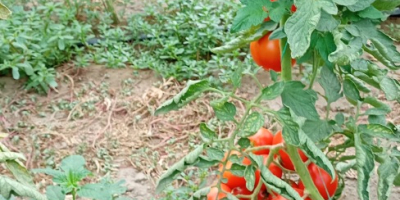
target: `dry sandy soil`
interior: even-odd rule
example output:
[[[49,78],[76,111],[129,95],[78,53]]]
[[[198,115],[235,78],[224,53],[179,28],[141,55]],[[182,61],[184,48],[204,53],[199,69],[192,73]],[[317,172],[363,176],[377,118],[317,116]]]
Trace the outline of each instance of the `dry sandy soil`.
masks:
[[[107,69],[103,66],[92,66],[78,71],[69,63],[58,68],[59,88],[45,96],[23,91],[21,82],[17,82],[8,77],[0,77],[0,105],[4,108],[0,117],[0,132],[8,132],[11,136],[2,142],[16,151],[22,151],[27,157],[26,165],[30,168],[35,168],[49,166],[59,162],[61,158],[67,155],[78,153],[84,155],[88,162],[88,167],[97,174],[110,174],[116,179],[126,179],[129,196],[139,200],[148,200],[153,198],[155,181],[164,170],[188,152],[188,143],[197,141],[198,124],[213,117],[213,113],[208,105],[210,99],[205,97],[181,110],[159,117],[151,115],[159,104],[180,91],[184,84],[180,84],[173,80],[166,80],[156,75],[151,70],[135,71],[131,69]],[[356,183],[356,177],[349,172],[346,181],[346,188],[342,200],[357,200]],[[245,78],[243,85],[238,94],[246,99],[255,95],[256,91],[254,84],[250,78]],[[340,101],[332,106],[332,116],[337,110],[353,113],[344,101]],[[387,117],[395,122],[400,123],[397,117],[400,110],[399,105],[393,105],[395,112]],[[266,73],[261,71],[258,75],[264,85],[268,85],[270,79]],[[375,189],[378,182],[375,178],[371,183],[372,199],[377,199]],[[140,12],[142,5],[141,1],[136,1],[132,8],[133,12]],[[400,188],[395,188],[391,200],[400,199]],[[268,103],[271,108],[278,109],[282,104],[278,100]],[[325,102],[320,100],[316,103],[320,111],[324,111]],[[39,182],[46,183],[44,177],[38,177]],[[316,90],[322,89],[316,84]]]

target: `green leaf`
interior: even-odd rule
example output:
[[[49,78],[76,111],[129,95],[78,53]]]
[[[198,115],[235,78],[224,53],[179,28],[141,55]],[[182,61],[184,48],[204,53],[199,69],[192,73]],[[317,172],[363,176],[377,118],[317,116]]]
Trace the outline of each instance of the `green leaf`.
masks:
[[[384,17],[383,13],[377,9],[373,6],[369,6],[369,7],[359,12],[358,15],[363,18],[376,19],[380,19]]]
[[[362,42],[361,38],[355,38],[348,43],[350,44],[345,44],[342,40],[343,34],[336,30],[332,32],[334,36],[334,40],[337,47],[336,50],[329,55],[328,60],[333,63],[335,63],[342,66],[350,64],[352,61],[357,60],[362,54],[362,50],[361,52],[362,46]]]
[[[11,161],[20,159],[25,160],[25,156],[24,158],[23,154],[11,152],[0,152],[0,163],[3,163],[7,161]]]
[[[52,186],[47,186],[46,189],[46,195],[47,199],[52,200],[65,200],[65,196],[66,196],[64,192],[63,192],[61,187],[57,186],[56,186],[50,185]]]
[[[256,170],[254,166],[252,165],[248,165],[250,166],[247,166],[245,171],[244,173],[244,177],[246,181],[246,187],[249,191],[253,191],[255,183],[255,172]]]
[[[200,168],[209,168],[214,166],[218,164],[219,162],[220,164],[220,160],[211,160],[211,159],[206,157],[206,156],[201,155],[200,154],[199,159],[193,166]]]
[[[259,170],[260,170],[261,180],[266,184],[267,188],[268,188],[278,193],[284,197],[290,199],[299,200],[303,200],[303,198],[287,183],[281,179],[272,174],[270,170],[263,164],[263,160],[262,156],[256,156],[251,154],[250,156],[252,160],[255,160]]]
[[[157,183],[156,189],[156,193],[158,193],[158,194],[166,188],[170,183],[174,181],[176,177],[188,167],[194,165],[198,160],[204,149],[204,145],[200,145],[193,151],[188,154],[178,162],[176,163],[167,170],[160,178]]]
[[[299,0],[294,3],[296,3],[297,10],[287,21],[284,28],[288,38],[288,42],[291,48],[292,52],[291,56],[294,58],[300,57],[304,55],[309,47],[311,42],[311,36],[313,32],[316,28],[319,21],[320,21],[322,9],[329,14],[337,14],[338,10],[335,4],[330,0],[308,1],[310,0]]]
[[[369,115],[368,118],[368,122],[371,124],[375,124],[386,125],[386,116],[382,115]]]
[[[19,69],[16,67],[12,67],[12,75],[13,79],[18,80],[20,77]]]
[[[240,129],[239,136],[242,137],[249,137],[253,135],[264,125],[265,121],[264,116],[257,112],[254,112],[249,115],[248,115],[243,124],[242,129],[241,131]]]
[[[260,97],[264,100],[271,100],[275,99],[279,96],[280,96],[284,89],[285,83],[283,82],[277,82],[267,87],[262,90],[262,97]]]
[[[217,118],[223,121],[233,121],[236,114],[236,109],[235,105],[229,102],[223,102],[221,103],[217,102],[213,101],[215,102],[211,102],[211,106],[213,107],[215,114]]]
[[[348,7],[350,11],[355,12],[363,10],[371,5],[371,3],[375,1],[376,0],[364,0],[360,1],[357,1],[357,3],[347,6]]]
[[[342,174],[346,174],[345,173],[356,165],[356,160],[354,159],[351,160],[346,162],[341,162],[337,163],[336,168],[337,171]]]
[[[361,91],[365,93],[368,93],[372,91],[362,82],[364,81],[362,81],[356,77],[350,74],[346,74],[345,77],[347,79],[351,80],[355,85],[358,90]]]
[[[8,199],[13,194],[23,197],[29,197],[38,200],[46,200],[48,199],[34,188],[35,187],[27,186],[7,177],[3,176],[0,175],[0,196],[2,196]]]
[[[30,173],[22,163],[14,160],[15,161],[7,161],[5,164],[6,168],[10,170],[14,176],[19,182],[28,186],[30,186],[34,187],[35,185],[33,181],[33,178]]]
[[[245,171],[247,167],[236,163],[233,163],[229,171],[236,176],[243,177],[245,176]]]
[[[278,77],[278,73],[273,70],[270,70],[270,73],[271,79],[273,82],[277,82]]]
[[[323,34],[315,32],[313,35],[315,34],[317,38],[315,39],[316,41],[315,48],[318,52],[325,63],[325,65],[332,69],[333,69],[334,64],[333,63],[329,61],[329,55],[335,51],[337,47],[336,46],[334,40],[334,38],[331,32],[327,32]]]
[[[249,30],[244,32],[241,34],[236,38],[232,40],[220,47],[218,47],[211,49],[212,52],[217,54],[221,54],[230,52],[239,48],[246,46],[248,46],[250,42],[260,39],[262,37],[270,31],[275,30],[277,26],[277,22],[269,21],[264,23],[258,28],[255,27]]]
[[[269,38],[270,42],[272,40],[285,38],[286,36],[286,35],[282,27],[280,27],[276,29],[270,34]],[[272,69],[271,71],[273,71]]]
[[[332,31],[336,28],[337,28],[340,23],[339,21],[335,19],[332,15],[329,14],[324,11],[321,12],[321,17],[318,24],[317,25],[316,29],[319,31],[326,32]]]
[[[352,5],[356,3],[357,3],[358,0],[333,0],[334,2],[340,5],[342,5],[347,6]]]
[[[290,1],[280,0],[282,1],[274,1],[268,11],[270,19],[276,22],[279,22],[286,13],[288,13],[288,9],[292,4],[292,2]]]
[[[219,161],[223,159],[224,157],[224,152],[221,150],[214,148],[210,147],[206,149],[207,155],[207,156],[213,160],[219,160]]]
[[[305,85],[298,81],[289,81],[291,82],[287,82],[281,95],[283,104],[293,110],[296,114],[296,115],[304,117],[311,120],[315,120],[319,119],[319,116],[315,107],[315,103],[317,99],[317,95],[315,91],[308,89],[304,90]]]
[[[377,188],[378,194],[378,199],[381,200],[385,200],[389,199],[392,187],[393,187],[393,183],[398,173],[400,168],[399,161],[395,158],[389,159],[391,158],[386,158],[388,159],[385,159],[384,163],[379,166],[378,171],[379,180],[378,185],[378,190]]]
[[[370,179],[375,165],[374,162],[374,156],[372,151],[370,147],[362,143],[362,141],[359,133],[356,133],[355,136],[356,159],[357,167],[357,173],[358,179],[357,177],[358,185],[357,183],[358,195],[360,199],[361,200],[369,200],[370,198]]]
[[[234,72],[231,77],[232,83],[235,88],[239,88],[241,86],[242,76],[243,71],[243,67],[240,65]]]
[[[209,128],[205,123],[201,123],[200,126],[200,132],[202,137],[204,141],[209,142],[215,138],[217,138],[217,137],[216,133]]]
[[[396,100],[400,97],[400,91],[399,87],[394,80],[388,77],[384,77],[380,82],[379,84],[381,88],[385,94],[387,100],[391,101]]]
[[[372,124],[364,125],[366,124],[362,124],[360,125],[359,126],[359,130],[362,134],[363,133],[370,135],[374,137],[377,137],[389,139],[400,139],[394,132],[392,129],[384,125],[378,124]]]
[[[396,8],[396,7],[400,5],[400,0],[375,0],[375,1],[372,5],[379,10],[387,11],[391,11]]]
[[[356,87],[356,86],[351,80],[347,79],[345,79],[343,87],[343,91],[348,101],[354,105],[357,105],[357,102],[362,99],[361,98],[360,94]]]
[[[232,27],[231,28],[231,32],[238,32],[244,30],[246,30],[254,26],[258,25],[262,23],[264,19],[268,17],[268,13],[264,11],[265,6],[266,7],[270,7],[272,3],[270,1],[258,0],[246,1],[248,0],[242,0],[242,5],[246,5],[240,9],[237,13],[233,21]]]
[[[367,97],[363,99],[363,103],[365,103],[369,104],[374,107],[366,111],[365,115],[384,115],[391,112],[391,107],[386,104],[373,97],[367,96],[369,97]]]
[[[337,122],[338,126],[342,126],[344,124],[345,118],[343,114],[344,113],[337,113],[335,116],[336,124]]]
[[[331,124],[328,122],[324,120],[314,120],[316,121],[310,120],[306,120],[302,128],[304,132],[310,139],[316,143],[317,143],[325,139],[330,136],[333,132],[333,128]]]
[[[179,93],[174,97],[173,98],[168,100],[158,107],[154,114],[157,115],[166,113],[173,110],[177,110],[182,107],[189,103],[191,101],[197,98],[203,92],[209,87],[209,83],[208,80],[199,80],[195,81],[189,80],[186,87]]]
[[[78,196],[83,197],[99,200],[113,200],[114,196],[122,194],[126,192],[127,188],[122,185],[125,181],[121,181],[116,183],[112,183],[108,181],[103,179],[100,183],[88,184],[86,184],[80,188],[77,192]]]
[[[342,97],[342,94],[340,93],[341,89],[341,85],[338,78],[334,72],[330,69],[327,67],[325,66],[321,69],[319,83],[320,83],[325,92],[325,95],[327,99],[327,102],[330,103],[337,101],[338,99]]]
[[[3,20],[8,18],[12,13],[4,4],[0,2],[0,19],[4,19]]]
[[[238,145],[243,149],[244,149],[250,146],[251,144],[249,139],[247,138],[240,138],[238,142]]]

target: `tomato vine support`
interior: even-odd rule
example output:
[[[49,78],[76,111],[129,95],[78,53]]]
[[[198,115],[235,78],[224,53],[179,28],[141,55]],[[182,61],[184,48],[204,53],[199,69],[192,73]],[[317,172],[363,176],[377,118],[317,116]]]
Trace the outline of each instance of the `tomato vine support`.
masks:
[[[307,167],[301,158],[296,147],[290,144],[286,144],[287,152],[292,159],[293,165],[294,163],[295,168],[304,184],[310,197],[314,200],[324,200],[323,198],[317,189],[308,171]],[[289,46],[287,43],[287,38],[283,38],[280,40],[280,44],[282,55],[282,61],[281,65],[282,67],[281,76],[284,81],[292,81],[292,72],[291,55],[291,51]],[[283,27],[290,15],[285,15],[282,19],[280,25]]]

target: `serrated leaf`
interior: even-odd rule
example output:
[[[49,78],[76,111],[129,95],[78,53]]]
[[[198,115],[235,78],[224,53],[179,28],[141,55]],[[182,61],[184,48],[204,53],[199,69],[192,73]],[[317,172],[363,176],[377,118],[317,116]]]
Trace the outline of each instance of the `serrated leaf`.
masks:
[[[361,98],[360,94],[356,87],[356,86],[351,80],[347,79],[345,79],[343,87],[344,96],[345,95],[348,101],[354,105],[357,105],[357,102],[362,99]]]
[[[321,69],[320,75],[319,82],[324,90],[325,91],[325,95],[327,99],[327,102],[330,103],[337,101],[338,99],[342,97],[342,94],[340,93],[341,89],[341,85],[336,75],[332,70],[325,66]]]
[[[244,173],[244,177],[246,181],[246,187],[249,191],[253,191],[255,183],[255,172],[256,170],[254,166],[252,165],[248,165],[250,166],[247,166]]]
[[[378,190],[377,188],[378,194],[378,199],[381,200],[385,200],[389,199],[392,187],[393,187],[393,183],[399,171],[400,167],[399,162],[397,159],[393,158],[392,159],[388,158],[389,159],[385,159],[384,163],[379,166],[378,171],[379,180],[378,183]]]
[[[33,178],[30,173],[22,163],[18,161],[14,160],[15,161],[9,161],[5,163],[6,168],[10,170],[16,179],[16,180],[25,185],[34,187],[35,185],[33,181]]]
[[[329,14],[324,11],[322,11],[321,14],[321,16],[316,28],[319,31],[326,32],[331,31],[338,27],[338,26],[340,23],[339,21],[335,19],[332,15]]]
[[[0,19],[4,19],[3,20],[8,18],[12,13],[4,4],[0,2]]]
[[[352,5],[356,3],[357,3],[358,0],[333,0],[334,2],[340,5],[342,5],[347,6]]]
[[[211,188],[212,187],[206,187],[198,190],[194,193],[193,194],[190,198],[189,200],[200,200],[204,199],[201,197],[206,197],[209,192],[210,192]]]
[[[264,125],[265,121],[264,116],[257,112],[254,112],[249,115],[248,115],[243,124],[242,129],[241,131],[240,129],[239,136],[242,137],[249,137],[253,135]]]
[[[390,112],[392,111],[390,107],[386,104],[373,97],[369,96],[365,98],[364,97],[363,102],[368,104],[372,106],[377,109],[381,110],[385,112],[385,114]]]
[[[254,0],[250,2],[248,1],[242,1],[243,6],[237,13],[233,21],[232,27],[231,28],[231,32],[238,32],[244,30],[246,30],[254,26],[258,25],[262,23],[264,19],[268,17],[268,13],[263,9],[266,7],[270,7],[272,3],[270,1],[258,0]]]
[[[36,190],[36,188],[28,186],[27,186],[7,177],[3,176],[0,175],[0,196],[2,196],[6,198],[10,198],[11,194],[15,194],[22,197],[29,197],[38,200],[47,200],[47,198]]]
[[[400,5],[400,0],[375,0],[375,1],[372,5],[379,10],[387,11],[391,11],[396,8],[396,7]]]
[[[236,114],[236,109],[235,105],[229,102],[226,102],[221,105],[215,104],[211,104],[214,110],[215,114],[217,118],[223,121],[233,121]]]
[[[247,46],[248,46],[250,42],[260,39],[262,37],[270,31],[276,29],[277,25],[277,23],[272,21],[270,21],[263,23],[259,28],[255,27],[250,29],[251,30],[246,31],[241,34],[236,38],[232,40],[220,47],[218,47],[211,49],[212,52],[218,54],[227,53],[242,47]]]
[[[212,159],[205,157],[207,156],[200,155],[198,160],[193,166],[200,168],[209,168],[214,166],[219,163],[220,163],[220,160],[210,160]]]
[[[208,88],[209,84],[208,80],[199,80],[195,81],[189,80],[186,87],[180,92],[171,99],[168,100],[158,107],[154,114],[157,115],[166,113],[173,110],[177,110],[182,107],[189,103],[191,101],[197,98],[203,92]]]
[[[61,187],[57,186],[56,186],[50,185],[52,186],[47,186],[46,189],[46,195],[47,199],[52,200],[65,200],[65,196],[66,196],[64,192],[63,192]]]
[[[200,126],[200,132],[202,137],[204,141],[209,142],[215,138],[217,138],[217,137],[216,133],[209,128],[205,123],[201,123]]]
[[[302,128],[304,132],[310,139],[316,143],[317,143],[325,139],[333,133],[333,129],[332,125],[328,122],[324,120],[306,120]]]
[[[288,13],[288,9],[286,9],[292,5],[292,2],[290,1],[280,0],[282,1],[274,1],[268,11],[270,19],[274,21],[279,22],[286,13]]]
[[[334,38],[331,32],[327,32],[323,34],[315,32],[316,37],[318,37],[315,40],[316,40],[315,48],[318,52],[321,57],[324,61],[326,66],[333,68],[333,63],[329,61],[329,55],[336,50],[337,47],[336,46],[334,40]],[[312,38],[313,40],[314,40],[314,38]]]
[[[284,89],[285,83],[283,82],[277,82],[267,87],[262,90],[262,97],[260,97],[264,100],[272,100],[280,96]]]
[[[291,82],[287,82],[281,95],[283,104],[293,110],[296,114],[296,115],[304,117],[311,120],[315,120],[319,119],[319,116],[315,107],[315,103],[317,99],[317,95],[315,91],[308,89],[304,90],[305,85],[298,81],[289,81]]]
[[[234,162],[229,170],[230,172],[236,176],[242,177],[246,176],[245,175],[246,166],[245,166],[235,163]]]
[[[356,165],[356,161],[357,160],[353,159],[347,162],[340,162],[336,164],[336,167],[335,167],[338,172],[344,174],[349,170],[355,166]]]
[[[374,160],[374,156],[372,151],[370,147],[363,143],[360,137],[360,133],[356,133],[355,136],[356,159],[357,167],[357,184],[358,195],[360,199],[361,200],[369,200],[370,198],[370,179],[373,172],[374,166],[375,168]]]
[[[300,0],[295,2],[295,6],[297,7],[297,10],[287,21],[284,28],[288,38],[288,42],[292,50],[291,56],[294,58],[300,57],[304,55],[310,46],[311,40],[311,36],[321,18],[321,11],[323,10],[330,14],[337,14],[338,10],[335,4],[330,0],[311,1],[305,0]]]
[[[261,180],[266,184],[267,188],[268,188],[281,195],[286,198],[290,199],[299,200],[303,200],[303,198],[293,189],[294,188],[281,179],[272,174],[270,170],[263,164],[263,157],[261,156],[256,156],[251,154],[250,156],[252,160],[256,161],[257,166],[260,171]]]

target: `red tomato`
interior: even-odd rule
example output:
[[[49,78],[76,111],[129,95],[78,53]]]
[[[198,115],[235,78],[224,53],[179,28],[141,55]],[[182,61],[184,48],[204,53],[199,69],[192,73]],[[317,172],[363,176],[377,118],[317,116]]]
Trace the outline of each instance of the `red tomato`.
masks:
[[[289,156],[285,150],[281,149],[280,148],[279,153],[281,160],[281,165],[287,169],[291,170],[295,170],[295,168]],[[280,131],[274,136],[273,141],[273,145],[282,143],[283,142],[284,142],[282,134],[282,132]],[[307,156],[300,150],[298,150],[299,153],[301,158],[303,161],[304,162],[308,160]]]
[[[222,190],[220,193],[217,187],[212,187],[210,191],[207,196],[207,200],[218,200],[222,199],[228,196],[225,194],[231,192],[231,189],[227,186],[225,184],[221,184],[221,189],[226,192],[226,193],[222,192]]]
[[[260,39],[256,41],[251,42],[250,47],[250,51],[253,58],[256,63],[257,64],[266,70],[273,70],[277,72],[281,72],[281,56],[279,40],[271,40],[270,42],[269,37],[270,33],[269,33],[265,35]],[[292,65],[294,65],[295,61],[296,60],[292,59]]]
[[[232,189],[232,194],[235,195],[251,195],[253,192],[250,191],[245,188],[236,188]],[[267,195],[266,190],[261,190],[258,194],[257,196],[257,200],[267,200],[268,193]],[[239,200],[249,200],[246,198],[239,198]]]
[[[233,188],[242,187],[246,185],[246,181],[245,181],[244,177],[235,176],[235,175],[231,173],[229,169],[231,168],[232,164],[229,160],[226,165],[226,169],[223,174],[223,178],[227,179],[226,185],[231,188]],[[246,158],[243,160],[243,164],[246,165],[248,165],[252,162]],[[240,156],[240,153],[236,151],[232,151],[231,154],[232,155],[236,155]],[[222,170],[224,165],[220,164],[219,169],[220,173]],[[225,157],[223,160],[223,162],[226,160],[227,156],[226,154]]]
[[[273,194],[275,195],[270,195],[269,199],[267,200],[288,200],[282,196],[278,194]],[[304,194],[304,189],[292,188],[295,190],[299,193],[300,196],[303,196]],[[308,196],[305,200],[311,200]]]
[[[253,146],[256,147],[270,145],[272,145],[273,138],[273,134],[267,129],[263,128],[261,128],[256,134],[248,138]],[[253,151],[253,153],[257,155],[262,155],[267,154],[271,151],[269,149],[265,149],[263,150]]]
[[[291,10],[293,13],[296,12],[297,9],[295,5],[292,5],[291,8]]]
[[[308,165],[308,170],[313,180],[315,185],[323,198],[325,199],[329,199],[329,197],[333,197],[335,193],[338,186],[338,177],[336,174],[335,178],[336,179],[332,181],[332,177],[324,170],[313,163],[312,163]],[[300,189],[304,189],[304,185],[301,180],[298,185]]]

